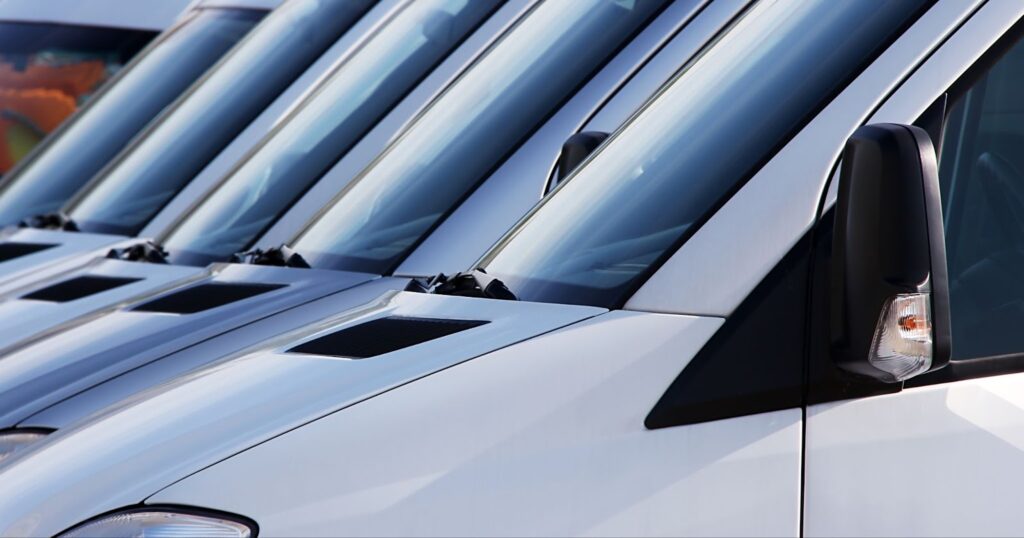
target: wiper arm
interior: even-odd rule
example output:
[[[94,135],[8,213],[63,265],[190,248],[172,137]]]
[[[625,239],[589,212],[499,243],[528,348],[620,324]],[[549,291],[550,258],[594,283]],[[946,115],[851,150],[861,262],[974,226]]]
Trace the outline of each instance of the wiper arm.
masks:
[[[427,279],[413,279],[404,290],[415,292],[467,297],[486,298],[504,300],[518,300],[512,291],[500,280],[487,274],[481,268],[472,271],[458,273],[449,277],[442,273]]]
[[[123,248],[110,250],[106,257],[110,259],[114,259],[146,263],[163,264],[168,264],[167,257],[168,253],[159,245],[151,241],[145,241]]]
[[[51,213],[38,215],[24,219],[18,223],[18,227],[25,228],[59,230],[73,232],[78,232],[80,229],[70,216],[62,212]]]
[[[286,245],[282,245],[265,250],[261,249],[255,249],[240,253],[234,254],[231,259],[232,263],[240,263],[256,265],[276,266],[298,268],[311,268],[301,255]]]

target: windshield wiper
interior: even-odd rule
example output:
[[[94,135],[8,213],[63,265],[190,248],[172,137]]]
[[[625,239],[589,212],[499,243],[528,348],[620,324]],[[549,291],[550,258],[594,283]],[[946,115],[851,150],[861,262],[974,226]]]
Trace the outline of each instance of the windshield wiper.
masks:
[[[80,229],[70,216],[62,212],[55,212],[53,213],[43,214],[30,217],[19,222],[18,227],[25,228],[59,230],[73,232],[78,232]]]
[[[500,280],[487,274],[481,268],[472,271],[458,273],[449,277],[442,273],[426,279],[413,279],[404,290],[413,292],[468,297],[486,298],[504,300],[518,300],[512,291]]]
[[[276,266],[298,268],[312,268],[301,255],[286,245],[283,245],[264,250],[262,249],[255,249],[240,253],[234,254],[231,259],[231,263],[239,263],[257,265]]]
[[[146,263],[163,264],[168,264],[167,258],[168,254],[161,246],[151,241],[145,241],[123,248],[116,248],[109,251],[106,257],[110,259],[114,259]]]

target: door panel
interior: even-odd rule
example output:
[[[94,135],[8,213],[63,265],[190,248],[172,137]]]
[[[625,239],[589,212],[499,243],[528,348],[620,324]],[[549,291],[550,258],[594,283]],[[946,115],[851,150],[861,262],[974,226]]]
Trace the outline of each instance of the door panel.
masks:
[[[1019,491],[1024,479],[1024,373],[905,390],[897,394],[811,406],[808,415],[805,479],[806,494],[804,529],[807,536],[853,536],[962,535],[977,536],[1020,535],[1024,530],[1024,511],[1020,510]]]
[[[1024,5],[1014,2],[987,2],[914,73],[868,122],[913,123],[915,115],[944,103],[943,137],[937,141],[951,292],[953,363],[941,371],[912,379],[904,385],[869,384],[838,373],[822,347],[811,353],[811,370],[832,371],[849,392],[830,392],[827,383],[811,375],[811,401],[822,402],[808,407],[806,428],[804,530],[808,536],[1019,535],[1024,531],[1024,517],[1015,494],[1024,477],[1024,372],[1024,339],[1019,328],[1024,319],[1024,183],[1024,160],[1024,122],[1024,47],[1020,20]],[[836,401],[857,394],[878,394],[891,390],[891,394]],[[819,330],[811,338],[827,339],[827,330]],[[823,318],[822,304],[811,315]],[[828,259],[827,246],[820,257]]]

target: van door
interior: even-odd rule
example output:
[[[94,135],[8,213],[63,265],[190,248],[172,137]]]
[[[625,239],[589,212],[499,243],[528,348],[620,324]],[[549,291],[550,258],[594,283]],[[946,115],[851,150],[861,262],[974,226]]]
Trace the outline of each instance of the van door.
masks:
[[[929,131],[937,146],[950,286],[953,361],[947,368],[906,381],[903,385],[861,381],[839,372],[827,358],[827,289],[832,211],[825,211],[818,235],[811,336],[809,405],[806,426],[804,528],[806,535],[1018,535],[1024,532],[1024,511],[1020,511],[1018,492],[1024,479],[1024,44],[1020,5],[1012,2],[988,2],[889,99],[904,104],[916,98],[924,112],[916,123]],[[953,62],[942,55],[960,53],[959,46],[995,41],[947,80],[939,76]],[[902,121],[898,116],[886,117],[883,111],[870,121]]]

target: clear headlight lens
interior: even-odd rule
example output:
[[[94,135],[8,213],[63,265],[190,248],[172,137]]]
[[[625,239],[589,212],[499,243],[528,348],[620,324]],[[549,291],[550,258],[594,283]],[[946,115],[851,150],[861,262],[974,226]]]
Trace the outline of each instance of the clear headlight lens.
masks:
[[[249,538],[255,535],[253,530],[247,525],[240,522],[215,516],[197,515],[155,508],[126,511],[105,516],[85,523],[61,535],[61,538],[81,537],[96,538],[127,538],[131,537],[158,538],[203,537],[216,538]]]
[[[36,443],[44,438],[50,432],[38,430],[8,430],[0,433],[0,464],[16,453]]]

